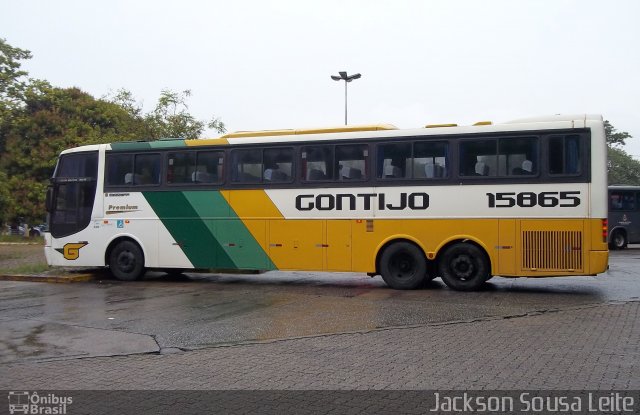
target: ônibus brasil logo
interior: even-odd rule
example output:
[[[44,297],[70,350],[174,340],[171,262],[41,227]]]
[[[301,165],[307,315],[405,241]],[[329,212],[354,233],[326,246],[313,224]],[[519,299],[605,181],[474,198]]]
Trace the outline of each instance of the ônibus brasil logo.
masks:
[[[62,415],[67,414],[67,409],[73,402],[73,398],[68,396],[62,396],[51,393],[40,395],[36,392],[20,391],[10,391],[8,397],[10,414],[23,414],[54,415]]]

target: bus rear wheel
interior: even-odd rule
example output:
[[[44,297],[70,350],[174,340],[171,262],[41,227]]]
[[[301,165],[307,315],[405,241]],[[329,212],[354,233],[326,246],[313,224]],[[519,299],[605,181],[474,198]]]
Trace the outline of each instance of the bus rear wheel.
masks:
[[[443,281],[449,288],[460,291],[472,291],[476,290],[490,278],[489,269],[489,262],[484,251],[475,245],[463,242],[452,245],[445,250],[438,262],[438,267],[439,273]]]
[[[609,244],[611,249],[617,250],[626,248],[628,243],[627,240],[626,235],[623,231],[619,230],[615,230],[611,236],[610,242]]]
[[[120,241],[112,250],[109,257],[109,265],[111,273],[119,280],[126,281],[132,281],[140,279],[144,272],[144,257],[141,248],[135,243],[131,241]]]
[[[380,272],[383,279],[391,288],[404,290],[417,288],[421,286],[426,278],[427,268],[426,259],[421,249],[414,245],[408,242],[396,242],[385,248],[380,259]]]

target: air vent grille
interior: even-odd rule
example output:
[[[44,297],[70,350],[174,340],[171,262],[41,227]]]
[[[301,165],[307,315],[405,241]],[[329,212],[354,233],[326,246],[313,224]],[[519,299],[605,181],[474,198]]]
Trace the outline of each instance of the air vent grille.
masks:
[[[523,270],[551,271],[581,271],[583,266],[582,259],[582,231],[522,231],[522,264]]]

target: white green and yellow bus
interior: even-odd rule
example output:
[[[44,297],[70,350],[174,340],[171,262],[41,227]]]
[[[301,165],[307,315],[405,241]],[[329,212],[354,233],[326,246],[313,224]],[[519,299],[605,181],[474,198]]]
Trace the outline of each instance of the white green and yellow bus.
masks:
[[[475,290],[491,277],[544,277],[600,274],[607,269],[607,157],[602,117],[598,115],[575,115],[525,119],[499,124],[481,122],[471,126],[439,125],[413,129],[398,129],[389,125],[232,133],[212,139],[129,142],[85,146],[62,151],[46,198],[50,233],[46,235],[45,251],[48,263],[55,266],[106,266],[120,280],[136,280],[149,268],[177,272],[192,270],[281,270],[355,272],[380,275],[390,287],[411,290],[438,276],[455,290]]]

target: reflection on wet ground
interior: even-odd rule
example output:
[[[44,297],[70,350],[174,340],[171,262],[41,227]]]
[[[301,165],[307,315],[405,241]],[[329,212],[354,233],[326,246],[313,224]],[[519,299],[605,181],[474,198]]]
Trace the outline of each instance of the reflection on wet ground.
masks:
[[[108,279],[65,285],[21,282],[3,282],[0,294],[0,361],[132,353],[155,352],[161,349],[191,349],[217,345],[336,333],[365,331],[383,328],[447,323],[492,318],[505,318],[620,301],[640,300],[640,274],[637,269],[640,249],[612,252],[609,272],[596,277],[572,277],[537,279],[493,278],[482,291],[470,293],[451,291],[438,278],[422,290],[398,291],[387,288],[379,277],[373,279],[361,274],[335,273],[273,272],[262,274],[188,274],[183,277],[168,278],[162,273],[148,273],[143,281],[128,283]]]

